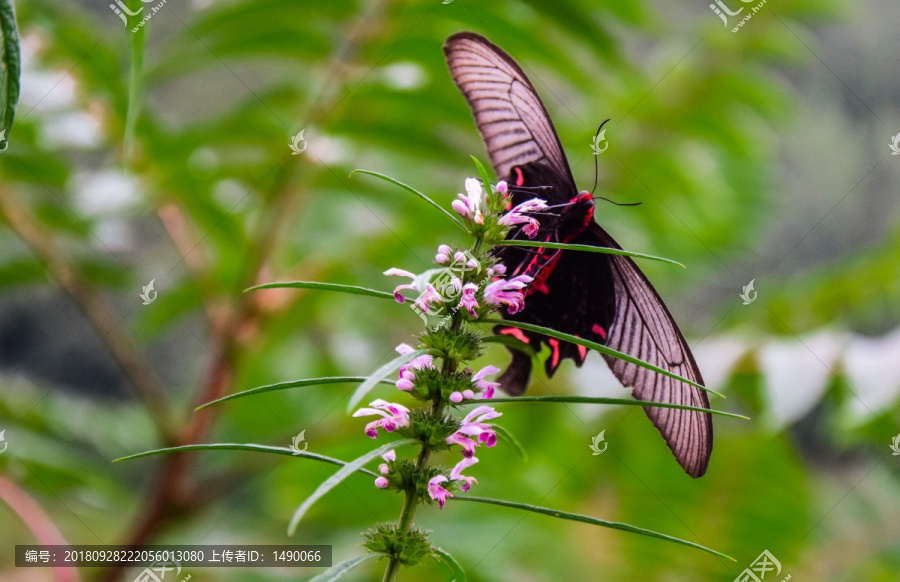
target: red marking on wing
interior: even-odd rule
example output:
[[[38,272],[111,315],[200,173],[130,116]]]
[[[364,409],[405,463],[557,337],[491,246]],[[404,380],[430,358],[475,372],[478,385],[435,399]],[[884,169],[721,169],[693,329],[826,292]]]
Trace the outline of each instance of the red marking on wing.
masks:
[[[551,361],[552,363],[552,367],[555,368],[559,365],[560,353],[558,340],[554,338],[549,338],[549,343],[551,347],[552,351]]]
[[[508,328],[504,328],[500,330],[500,333],[506,335],[510,335],[514,337],[527,344],[529,344],[530,340],[527,336],[521,329],[515,328],[510,327]]]
[[[587,352],[588,348],[584,346],[575,344],[578,350],[580,355],[580,359],[583,361],[586,357]],[[575,337],[581,337],[576,334]]]
[[[520,187],[524,185],[524,176],[520,167],[514,167],[514,170],[517,176],[516,179],[516,186]]]
[[[592,327],[592,331],[596,334],[600,335],[604,341],[607,339],[607,334],[603,327],[598,324],[594,323]]]

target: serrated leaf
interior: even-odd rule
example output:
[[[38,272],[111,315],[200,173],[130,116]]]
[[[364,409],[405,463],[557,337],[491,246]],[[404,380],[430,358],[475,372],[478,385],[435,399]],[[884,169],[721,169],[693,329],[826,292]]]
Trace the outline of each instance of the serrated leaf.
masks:
[[[370,296],[394,300],[393,293],[356,286],[321,282],[299,281],[293,281],[291,282],[275,282],[255,286],[245,289],[244,292],[266,289],[289,288],[314,289],[332,291],[360,295]]]
[[[503,334],[497,334],[484,337],[482,340],[483,343],[499,343],[526,354],[533,358],[537,356],[538,352],[528,344],[514,337]]]
[[[439,568],[449,582],[467,582],[466,572],[456,559],[443,549],[435,547],[433,550],[433,556]]]
[[[479,405],[489,402],[493,404],[510,403],[556,403],[589,404],[627,405],[633,406],[667,408],[689,410],[708,413],[716,415],[749,420],[747,416],[717,410],[670,403],[601,397],[561,396],[530,396],[493,398],[489,400],[477,399],[459,402],[456,406]]]
[[[523,503],[487,498],[464,496],[457,496],[450,499],[454,501],[464,501],[489,504],[519,509],[562,519],[571,520],[628,532],[655,538],[691,547],[734,561],[732,557],[699,544],[657,532],[618,522],[613,522],[587,516],[542,507]]]
[[[352,396],[348,404],[347,411],[349,412],[353,411],[373,388],[384,380],[386,376],[396,370],[403,365],[422,355],[435,354],[436,352],[430,349],[421,349],[398,357],[385,364],[370,375],[357,389]]]
[[[511,432],[501,425],[496,424],[491,426],[497,434],[499,439],[508,445],[510,445],[523,462],[527,462],[528,458],[527,453],[524,448]]]
[[[20,90],[20,79],[21,71],[20,50],[15,13],[12,0],[0,0],[0,153],[7,149]]]
[[[307,379],[290,381],[272,384],[250,389],[232,394],[203,404],[194,410],[197,411],[213,405],[232,400],[273,391],[277,391],[300,387],[341,383],[364,382],[369,377],[351,376],[344,377],[328,377]],[[395,384],[390,380],[381,380],[381,383],[390,384]]]
[[[590,245],[559,243],[535,241],[523,240],[505,240],[496,244],[496,246],[509,246],[528,247],[547,248],[576,251],[618,255],[657,261],[671,264],[686,268],[683,264],[673,260],[657,256],[606,247],[599,247]]]
[[[345,467],[349,464],[341,460],[310,452],[298,452],[290,448],[251,444],[221,443],[207,444],[188,445],[152,450],[115,459],[112,462],[118,462],[156,455],[177,452],[201,450],[240,450],[283,455],[310,459]],[[377,478],[377,474],[359,466],[354,470]]]
[[[524,330],[538,333],[592,349],[600,353],[614,357],[672,378],[724,398],[722,394],[697,383],[637,358],[595,342],[549,328],[517,321],[498,319],[482,319],[477,322],[520,328]]]
[[[345,464],[343,468],[323,482],[298,508],[293,515],[288,528],[288,534],[293,535],[300,521],[310,507],[318,500],[338,485],[350,475],[362,468],[364,464],[390,451],[403,446],[419,443],[417,439],[402,439],[384,445],[365,454],[350,462]]]
[[[458,220],[455,216],[438,204],[425,194],[406,184],[383,174],[366,170],[358,169],[351,172],[350,175],[352,177],[354,173],[362,173],[376,177],[394,184],[412,193],[436,208],[458,227],[467,233],[468,231],[464,224]]]

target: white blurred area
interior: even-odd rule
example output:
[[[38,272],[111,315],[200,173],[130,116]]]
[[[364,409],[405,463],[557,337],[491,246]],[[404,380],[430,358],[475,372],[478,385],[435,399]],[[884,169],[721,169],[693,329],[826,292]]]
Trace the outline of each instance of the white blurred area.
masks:
[[[864,423],[889,408],[900,399],[900,329],[880,337],[872,338],[828,329],[796,338],[765,339],[760,343],[744,337],[724,336],[706,338],[692,349],[707,386],[728,396],[728,387],[740,364],[760,374],[764,392],[765,426],[773,432],[782,430],[806,416],[819,402],[836,376],[849,394],[844,417],[851,425]],[[572,368],[572,384],[581,396],[625,398],[629,394],[613,375],[602,358],[589,356],[582,368]],[[588,416],[601,414],[585,406],[581,412]],[[727,400],[715,407],[729,411]]]

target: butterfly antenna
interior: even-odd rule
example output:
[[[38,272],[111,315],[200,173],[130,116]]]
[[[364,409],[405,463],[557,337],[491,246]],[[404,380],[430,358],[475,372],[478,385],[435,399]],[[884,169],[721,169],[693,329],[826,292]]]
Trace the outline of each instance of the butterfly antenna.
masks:
[[[617,202],[607,198],[599,196],[595,196],[591,199],[596,200],[598,199],[606,201],[618,206],[637,206],[642,204],[642,202],[630,203],[623,203]]]
[[[597,154],[594,154],[595,164],[595,179],[593,188],[591,194],[593,197],[593,194],[596,189],[598,183],[599,167],[599,162]],[[608,118],[599,126],[594,138],[596,144],[596,139],[601,132],[605,124],[611,120]]]

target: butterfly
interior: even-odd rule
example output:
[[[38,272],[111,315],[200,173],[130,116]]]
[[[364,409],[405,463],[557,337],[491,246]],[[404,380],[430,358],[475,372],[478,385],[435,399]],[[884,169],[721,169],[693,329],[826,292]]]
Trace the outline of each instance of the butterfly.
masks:
[[[536,240],[622,249],[595,221],[592,195],[577,189],[563,147],[548,113],[535,88],[519,65],[505,52],[486,38],[469,31],[450,35],[443,48],[453,79],[469,104],[497,176],[507,181],[514,205],[535,197],[543,198],[552,210],[542,214]],[[559,249],[499,246],[496,255],[509,270],[507,276],[528,275],[534,278],[525,290],[525,309],[514,314],[507,313],[505,318],[550,328],[601,344],[703,385],[702,377],[687,342],[658,293],[630,257]],[[712,414],[692,410],[644,407],[644,411],[654,424],[686,473],[695,478],[707,471],[713,444]],[[710,408],[706,391],[639,366],[604,354],[607,364],[624,387],[631,387],[634,399]],[[571,358],[579,368],[587,356],[588,348],[510,326],[496,326],[495,333],[513,336],[539,351],[544,344],[551,350],[544,367],[550,378],[564,361]],[[510,347],[511,363],[498,380],[505,391],[518,396],[527,389],[533,365],[530,356]],[[521,237],[522,229],[513,229],[508,238]]]

